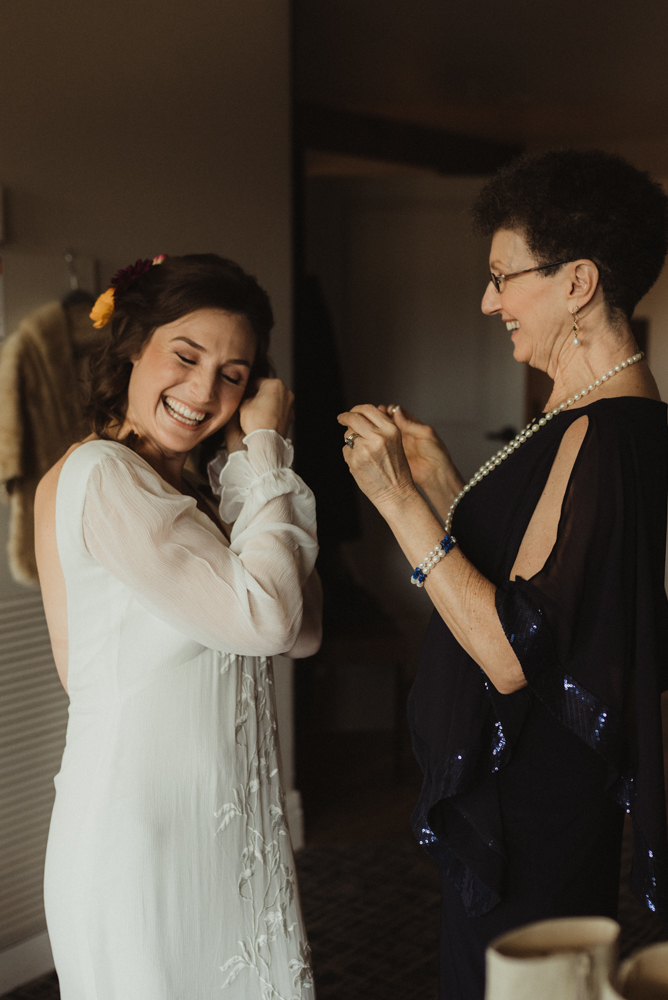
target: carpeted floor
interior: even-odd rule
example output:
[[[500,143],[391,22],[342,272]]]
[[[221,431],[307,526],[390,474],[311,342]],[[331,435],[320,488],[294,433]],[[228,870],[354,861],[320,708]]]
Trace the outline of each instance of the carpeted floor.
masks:
[[[439,907],[439,892],[435,864],[410,841],[391,841],[322,844],[309,847],[298,854],[299,879],[305,920],[313,955],[317,1000],[436,1000]],[[654,941],[668,939],[668,927],[633,898],[623,875],[620,893],[621,955]],[[56,976],[52,974],[8,994],[3,1000],[60,1000]],[[626,838],[624,856],[625,873],[630,862],[630,839]]]
[[[334,844],[308,848],[298,855],[300,886],[305,921],[311,947],[318,1000],[435,1000],[437,983],[440,892],[435,864],[416,845],[383,841],[374,843]]]

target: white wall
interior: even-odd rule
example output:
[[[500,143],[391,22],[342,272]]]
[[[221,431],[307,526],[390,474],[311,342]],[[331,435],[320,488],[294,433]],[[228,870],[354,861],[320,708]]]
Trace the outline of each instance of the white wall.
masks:
[[[276,355],[283,373],[289,370],[290,287],[289,26],[288,0],[200,0],[192,6],[175,0],[116,0],[70,0],[65,4],[45,4],[37,0],[2,3],[2,56],[0,66],[0,181],[8,190],[9,248],[21,252],[61,252],[69,247],[100,260],[105,283],[115,267],[161,252],[216,251],[236,259],[258,276],[272,296],[278,318]]]
[[[16,254],[60,254],[69,249],[99,261],[103,287],[115,269],[147,255],[213,251],[233,258],[258,277],[271,295],[277,319],[274,354],[281,375],[290,378],[291,264],[289,29],[289,0],[200,0],[194,5],[173,0],[116,0],[70,0],[65,4],[45,4],[39,0],[1,4],[0,113],[0,181],[7,194],[7,251]],[[10,977],[26,979],[42,971],[46,952],[42,938],[36,939],[0,961],[0,992],[10,988]],[[292,788],[291,664],[281,661],[277,666],[277,689],[286,785]],[[3,567],[0,580],[7,593],[16,589],[5,581]]]

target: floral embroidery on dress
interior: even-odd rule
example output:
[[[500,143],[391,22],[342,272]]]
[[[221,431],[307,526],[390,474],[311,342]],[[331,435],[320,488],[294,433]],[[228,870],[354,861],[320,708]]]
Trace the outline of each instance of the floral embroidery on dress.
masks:
[[[238,944],[238,951],[225,962],[221,969],[225,976],[221,989],[227,989],[245,969],[256,976],[260,987],[262,1000],[303,1000],[313,987],[308,945],[304,939],[295,898],[295,880],[290,861],[289,840],[283,845],[280,840],[287,837],[283,797],[279,776],[276,725],[268,692],[273,684],[271,660],[264,657],[254,658],[234,657],[240,672],[235,723],[235,743],[245,763],[245,779],[233,789],[231,801],[225,802],[215,815],[220,822],[216,833],[221,834],[234,822],[245,822],[245,847],[241,854],[238,889],[250,922],[249,933]],[[272,976],[272,964],[277,955],[272,945],[279,940],[283,942],[282,953],[288,952],[287,968],[292,977],[294,990],[289,996],[278,991]],[[261,798],[265,793],[271,800],[263,815]],[[227,672],[231,665],[227,656],[220,672]],[[256,667],[256,677],[248,669],[252,665]]]

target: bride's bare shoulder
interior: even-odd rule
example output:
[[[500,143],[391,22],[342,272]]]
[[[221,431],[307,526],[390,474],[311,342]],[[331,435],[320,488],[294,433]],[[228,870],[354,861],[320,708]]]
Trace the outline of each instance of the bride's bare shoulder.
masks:
[[[55,662],[63,686],[67,689],[68,653],[67,608],[66,586],[57,545],[56,528],[56,497],[60,473],[66,460],[84,441],[71,446],[58,462],[45,474],[38,485],[35,498],[35,552],[44,605]],[[96,439],[93,435],[85,441]]]

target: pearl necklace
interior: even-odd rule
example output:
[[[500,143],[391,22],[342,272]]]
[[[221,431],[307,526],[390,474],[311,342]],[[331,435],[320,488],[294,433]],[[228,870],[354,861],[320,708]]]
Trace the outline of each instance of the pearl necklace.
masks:
[[[466,494],[479,482],[550,420],[581,398],[586,396],[622,370],[640,361],[644,356],[643,352],[639,352],[613,368],[575,395],[539,418],[535,418],[512,440],[497,452],[494,456],[484,463],[454,499],[448,511],[444,525],[446,535],[450,534],[453,515],[457,506]]]

